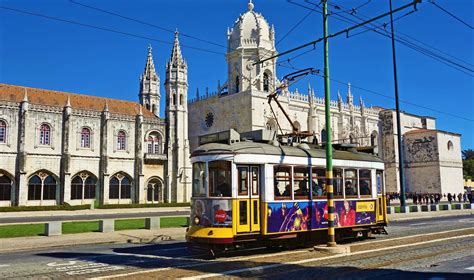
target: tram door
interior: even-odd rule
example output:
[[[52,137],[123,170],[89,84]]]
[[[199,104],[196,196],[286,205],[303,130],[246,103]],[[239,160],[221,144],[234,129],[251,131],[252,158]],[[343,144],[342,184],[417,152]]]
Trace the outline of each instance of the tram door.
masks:
[[[377,194],[377,209],[376,214],[377,212],[377,218],[376,216],[377,221],[384,221],[386,217],[385,218],[385,213],[384,209],[386,209],[386,203],[385,199],[386,199],[385,195],[384,180],[383,171],[377,169],[376,174]]]
[[[237,165],[237,177],[238,181],[237,185],[238,189],[238,196],[236,208],[237,212],[237,233],[247,233],[260,231],[260,211],[259,207],[260,203],[260,170],[259,166]]]

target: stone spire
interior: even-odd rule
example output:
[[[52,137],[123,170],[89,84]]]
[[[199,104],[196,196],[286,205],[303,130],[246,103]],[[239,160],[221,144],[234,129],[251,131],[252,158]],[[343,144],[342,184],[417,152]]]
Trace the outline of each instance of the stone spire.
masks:
[[[151,78],[155,76],[157,76],[155,69],[152,53],[152,48],[150,44],[148,47],[148,52],[147,61],[145,67],[144,74],[143,72],[142,77],[144,76],[145,77]]]
[[[139,95],[140,103],[153,113],[158,117],[160,113],[160,79],[156,72],[153,60],[152,49],[150,44],[148,48],[148,53],[147,60],[143,74],[140,77],[140,91]]]
[[[182,56],[178,36],[179,38],[179,32],[176,30],[175,32],[174,43],[171,55],[171,60],[170,58],[169,64],[173,65],[174,66],[185,64],[185,62]]]
[[[353,96],[351,90],[351,85],[352,84],[348,83],[347,101],[347,102],[350,106],[353,105]]]

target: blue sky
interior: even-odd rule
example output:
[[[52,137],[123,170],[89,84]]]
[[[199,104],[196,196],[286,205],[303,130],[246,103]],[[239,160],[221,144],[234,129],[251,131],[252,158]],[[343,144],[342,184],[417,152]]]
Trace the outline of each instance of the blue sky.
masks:
[[[74,4],[67,0],[28,1],[24,0],[1,0],[1,6],[49,16],[155,39],[166,43],[123,35],[0,9],[0,82],[27,86],[138,101],[139,75],[145,66],[148,44],[152,44],[155,64],[163,83],[166,62],[170,56],[173,33],[109,15]],[[217,87],[217,81],[226,82],[227,70],[224,54],[227,48],[206,43],[183,36],[188,34],[226,47],[226,33],[240,13],[247,11],[247,0],[173,1],[75,0],[79,2],[173,30],[177,27],[182,34],[180,38],[183,54],[189,66],[189,98],[195,97],[196,87],[204,94],[206,86],[212,91]],[[474,148],[474,86],[473,71],[468,75],[397,43],[397,56],[400,99],[410,103],[401,103],[401,109],[411,113],[436,117],[438,129],[461,133],[463,149]],[[394,100],[374,93],[392,96],[394,91],[391,45],[390,39],[370,31],[351,37],[341,36],[330,41],[330,77],[343,83],[331,82],[332,98],[336,99],[337,89],[344,97],[347,90],[346,82],[351,82],[355,100],[362,96],[366,105],[394,108]],[[473,30],[449,16],[427,1],[423,1],[416,12],[395,21],[395,30],[450,55],[462,60],[462,64],[472,71],[474,62]],[[280,52],[322,36],[322,15],[282,0],[254,0],[256,11],[262,13],[270,24],[275,24],[277,48]],[[474,0],[436,0],[437,3],[473,26]],[[316,49],[287,63],[283,61],[303,51],[279,59],[285,66],[323,68],[322,45],[316,45]],[[374,16],[388,11],[388,1],[373,1],[357,10],[357,16]],[[323,80],[315,75],[306,78],[296,85],[303,92],[310,82],[319,97],[323,95]],[[341,21],[332,16],[329,23],[330,32],[335,32],[352,25]],[[329,2],[343,4],[345,8],[358,7],[367,0],[338,0]],[[280,66],[276,73],[280,77],[294,70]],[[303,22],[281,41],[282,37],[306,16]],[[331,8],[345,17],[356,20],[352,15]],[[398,7],[410,1],[394,1],[394,6]],[[304,0],[291,0],[299,4],[312,6]],[[199,48],[218,53],[200,51],[183,46]],[[162,101],[164,101],[164,86],[162,86]],[[365,29],[353,31],[353,35]],[[396,18],[406,13],[402,11]],[[445,114],[453,114],[462,118]]]

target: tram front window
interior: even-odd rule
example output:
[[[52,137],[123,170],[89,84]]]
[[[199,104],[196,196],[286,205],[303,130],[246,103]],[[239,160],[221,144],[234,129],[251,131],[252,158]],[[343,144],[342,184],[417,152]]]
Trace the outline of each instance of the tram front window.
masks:
[[[208,163],[209,173],[209,193],[210,197],[230,197],[232,193],[231,190],[231,163],[228,161],[213,161]]]
[[[193,191],[192,196],[195,197],[202,197],[206,195],[205,192],[205,163],[201,162],[197,162],[193,164]]]

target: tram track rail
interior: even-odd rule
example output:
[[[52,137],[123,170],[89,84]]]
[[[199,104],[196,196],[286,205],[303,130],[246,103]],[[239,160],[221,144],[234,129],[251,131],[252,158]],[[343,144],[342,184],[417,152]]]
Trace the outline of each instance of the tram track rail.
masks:
[[[420,234],[403,237],[397,237],[392,239],[374,240],[359,242],[352,244],[345,244],[351,247],[351,253],[339,255],[332,255],[322,252],[315,253],[312,249],[307,248],[290,251],[286,251],[262,254],[219,258],[212,260],[207,260],[189,259],[197,262],[195,263],[166,267],[144,271],[139,271],[93,278],[94,279],[124,279],[130,277],[140,277],[148,278],[157,273],[168,271],[170,277],[183,277],[183,279],[199,279],[228,276],[234,276],[249,273],[253,276],[252,271],[256,272],[276,268],[282,268],[293,265],[302,265],[313,262],[318,261],[322,263],[329,262],[332,264],[340,262],[335,260],[341,258],[341,262],[344,262],[343,258],[356,259],[362,254],[385,252],[399,248],[404,248],[414,246],[422,246],[426,244],[434,244],[448,240],[458,240],[464,238],[470,238],[474,237],[474,228],[465,228],[463,229],[451,230],[433,233]],[[368,269],[392,265],[397,263],[388,261],[366,267]],[[190,277],[190,273],[200,272],[198,271],[207,272],[207,274]],[[287,262],[288,257],[297,261]],[[428,253],[423,257],[427,258],[433,255]],[[201,266],[212,266],[212,267],[199,269]],[[308,259],[308,254],[312,254],[313,258]],[[242,264],[248,266],[242,268]]]

